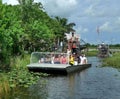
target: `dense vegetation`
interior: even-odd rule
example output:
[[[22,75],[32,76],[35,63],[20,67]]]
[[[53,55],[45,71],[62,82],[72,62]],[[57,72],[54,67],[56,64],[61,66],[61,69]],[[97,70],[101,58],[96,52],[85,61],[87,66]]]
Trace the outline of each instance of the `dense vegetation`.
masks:
[[[26,51],[28,52],[39,51],[46,51],[51,50],[53,45],[55,45],[61,41],[64,41],[64,33],[67,32],[74,31],[73,26],[75,26],[75,24],[73,23],[68,23],[68,20],[65,18],[61,18],[57,16],[53,18],[50,17],[45,11],[41,3],[34,3],[34,0],[17,0],[19,1],[19,5],[13,5],[15,6],[0,3],[0,45],[0,64],[2,64],[1,67],[4,67],[9,66],[10,62],[10,57],[12,57],[18,55],[24,55],[25,50]]]
[[[2,0],[0,0],[0,50],[0,97],[6,98],[3,96],[7,96],[6,94],[10,92],[10,89],[19,86],[29,87],[30,85],[35,83],[39,78],[41,76],[46,76],[46,74],[36,73],[29,72],[26,67],[26,66],[29,62],[29,56],[28,54],[26,58],[25,52],[30,53],[34,51],[52,51],[52,48],[60,43],[61,41],[64,42],[66,41],[64,37],[64,33],[68,33],[75,30],[73,28],[75,25],[75,23],[68,23],[68,21],[66,18],[62,18],[58,16],[54,17],[50,17],[46,12],[43,7],[41,3],[34,3],[34,0],[17,0],[19,1],[19,5],[12,5],[2,4]]]

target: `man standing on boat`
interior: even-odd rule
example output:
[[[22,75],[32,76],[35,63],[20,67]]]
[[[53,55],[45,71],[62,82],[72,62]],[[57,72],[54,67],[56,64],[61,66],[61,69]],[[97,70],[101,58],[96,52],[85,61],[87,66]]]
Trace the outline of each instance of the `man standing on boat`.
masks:
[[[82,54],[80,57],[80,64],[87,64],[87,56],[86,58],[85,54]]]
[[[76,51],[77,47],[78,39],[74,34],[74,32],[72,32],[72,36],[69,42],[70,46],[71,50],[72,48],[72,53],[77,53],[77,49]]]

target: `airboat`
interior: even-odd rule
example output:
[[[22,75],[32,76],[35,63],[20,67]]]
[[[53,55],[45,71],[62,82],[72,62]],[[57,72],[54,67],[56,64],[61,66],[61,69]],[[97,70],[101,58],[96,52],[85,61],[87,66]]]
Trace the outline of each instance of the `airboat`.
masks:
[[[111,51],[109,49],[109,45],[107,44],[101,43],[103,44],[99,44],[98,47],[98,57],[104,58],[108,57],[112,55]]]
[[[80,64],[72,65],[72,67],[69,63],[69,55],[67,53],[63,53],[53,52],[55,53],[51,52],[33,52],[31,55],[30,62],[31,63],[27,65],[27,67],[29,70],[30,71],[37,72],[41,72],[51,74],[65,74],[72,73],[76,71],[80,71],[85,69],[92,66],[90,65],[92,64]],[[64,57],[67,59],[65,61],[64,59],[64,63],[62,59]],[[57,60],[53,62],[53,57],[54,59],[56,58]],[[61,61],[59,61],[60,59],[61,57]]]
[[[76,71],[80,71],[85,69],[91,66],[92,65],[87,63],[85,64],[79,64],[79,62],[76,64],[71,65],[69,64],[70,60],[69,61],[70,52],[69,54],[66,50],[66,53],[63,53],[63,51],[58,51],[60,52],[53,50],[55,51],[49,52],[33,52],[31,55],[30,62],[31,63],[27,65],[27,66],[30,71],[41,72],[53,74],[55,73],[62,74],[66,74],[71,73]],[[72,35],[70,34],[66,34],[66,37],[68,41],[68,49],[70,49],[71,50],[73,45],[76,45],[76,54],[79,55],[79,52],[82,52],[80,51],[86,47],[81,46],[83,47],[80,47],[80,42],[78,36],[74,37],[73,35],[72,38],[74,38],[74,41],[72,40],[70,36]]]

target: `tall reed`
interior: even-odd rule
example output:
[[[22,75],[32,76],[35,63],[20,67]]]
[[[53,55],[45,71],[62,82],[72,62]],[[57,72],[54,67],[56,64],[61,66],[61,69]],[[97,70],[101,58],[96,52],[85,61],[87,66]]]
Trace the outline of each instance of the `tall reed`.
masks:
[[[15,57],[11,59],[11,62],[10,67],[13,68],[19,69],[20,68],[27,68],[26,65],[30,63],[30,55],[24,55],[24,57],[18,56]]]
[[[103,61],[103,66],[110,66],[115,68],[119,68],[120,70],[120,61],[119,63],[120,59],[120,52],[117,52],[113,54],[112,57],[105,58]]]
[[[0,99],[8,99],[9,94],[11,90],[11,85],[9,79],[10,81],[10,77],[12,77],[12,76],[8,74],[3,72],[4,73],[0,73]],[[19,56],[12,58],[11,57],[11,62],[10,66],[11,70],[10,73],[14,70],[12,69],[16,69],[16,73],[17,72],[21,71],[18,69],[23,68],[25,69],[27,64],[29,63],[30,56],[29,55],[25,55],[24,58],[22,58]],[[14,71],[13,73],[15,73]]]
[[[8,96],[10,92],[10,87],[9,82],[6,75],[0,74],[0,99],[7,99]]]

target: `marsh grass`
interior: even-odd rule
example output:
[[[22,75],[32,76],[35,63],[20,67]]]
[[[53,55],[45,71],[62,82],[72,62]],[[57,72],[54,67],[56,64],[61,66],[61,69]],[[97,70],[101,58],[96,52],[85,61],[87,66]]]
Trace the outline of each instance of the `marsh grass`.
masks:
[[[37,73],[29,72],[26,65],[29,64],[30,60],[30,55],[26,55],[23,57],[19,56],[12,58],[11,59],[10,67],[10,71],[6,72],[1,72],[0,75],[0,99],[9,99],[6,97],[10,95],[8,95],[11,91],[12,90],[16,89],[18,87],[28,87],[32,85],[37,83],[37,82],[40,78],[42,76],[48,76],[47,74],[39,73]]]
[[[85,53],[87,57],[88,56],[97,56],[98,51],[96,50],[92,51],[89,51]]]
[[[8,94],[9,96],[10,91],[10,87],[9,82],[7,78],[8,77],[2,74],[0,74],[0,99],[7,99]]]
[[[119,68],[120,70],[120,52],[117,52],[113,54],[112,57],[105,58],[103,61],[103,66],[110,66],[115,68]]]
[[[25,87],[29,87],[31,85],[36,83],[40,76],[40,73],[36,74],[38,73],[33,73],[28,71],[27,66],[28,63],[29,65],[30,61],[30,55],[24,55],[24,57],[18,56],[13,58],[15,59],[12,59],[11,66],[11,72],[8,72],[8,75],[10,75],[9,78],[11,88],[12,87],[21,86]]]
[[[27,54],[25,55],[23,56],[25,57],[17,56],[13,57],[11,60],[11,64],[10,65],[11,69],[15,69],[14,68],[16,69],[23,68],[25,69],[27,64],[31,63],[30,62],[30,56],[31,55]]]

